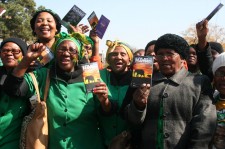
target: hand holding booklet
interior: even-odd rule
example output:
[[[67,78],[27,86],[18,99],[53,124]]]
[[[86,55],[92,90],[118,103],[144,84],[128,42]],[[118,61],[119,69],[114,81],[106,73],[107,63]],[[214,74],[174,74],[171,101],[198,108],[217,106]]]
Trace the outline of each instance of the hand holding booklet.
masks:
[[[83,19],[86,14],[85,12],[75,5],[74,5],[64,17],[61,22],[63,26],[67,28],[68,29],[70,29],[70,24],[74,26],[75,26]]]
[[[50,50],[47,46],[46,49],[42,52],[40,57],[37,58],[36,63],[38,66],[39,67],[41,67],[45,65],[51,61],[54,57],[54,55],[51,50],[51,48]]]
[[[88,21],[92,29],[95,28],[98,23],[98,19],[94,11],[93,11],[88,18]]]
[[[220,3],[205,19],[201,22],[202,24],[204,20],[210,21],[209,20],[220,10],[223,6],[224,5]]]
[[[91,92],[97,83],[98,84],[100,81],[100,75],[99,71],[98,64],[97,62],[91,62],[93,63],[89,63],[81,64],[81,65],[83,72],[83,79],[86,89],[87,92]]]
[[[98,37],[102,39],[108,26],[110,22],[109,18],[108,20],[103,14],[98,22],[97,26],[96,27],[96,32]]]
[[[153,66],[153,63],[154,61],[152,56],[135,56],[132,68],[132,76],[131,87],[138,87],[142,85],[143,83],[152,85]]]
[[[103,15],[101,16],[99,20],[94,11],[93,11],[88,18],[88,21],[90,25],[92,28],[92,29],[96,29],[97,36],[101,39],[102,39],[110,22],[110,20]]]

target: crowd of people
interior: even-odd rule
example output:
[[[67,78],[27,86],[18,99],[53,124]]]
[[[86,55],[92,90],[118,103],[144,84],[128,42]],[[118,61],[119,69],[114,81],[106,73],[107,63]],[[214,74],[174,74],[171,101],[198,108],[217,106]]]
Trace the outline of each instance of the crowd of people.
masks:
[[[167,33],[147,43],[145,48],[134,52],[127,42],[116,40],[107,40],[106,67],[102,63],[99,54],[99,42],[101,42],[93,28],[87,36],[89,29],[87,25],[70,26],[68,33],[61,31],[60,17],[50,9],[44,9],[36,12],[30,21],[30,26],[34,36],[38,39],[32,44],[28,45],[21,39],[14,37],[4,39],[0,46],[0,57],[3,64],[0,68],[0,145],[0,149],[20,148],[21,127],[24,117],[32,111],[30,99],[36,97],[36,92],[32,78],[28,72],[33,72],[37,80],[40,91],[40,97],[44,97],[47,76],[50,75],[50,85],[46,102],[49,134],[48,135],[48,149],[107,149],[111,144],[113,139],[125,131],[130,130],[132,138],[130,149],[185,149],[225,149],[225,53],[220,43],[213,41],[207,41],[207,35],[209,31],[207,19],[195,24],[199,43],[190,45],[181,36],[171,33]],[[153,68],[152,83],[145,83],[136,88],[130,87],[132,76],[132,62],[134,56],[152,56],[154,61]],[[100,72],[101,82],[96,85],[91,92],[87,92],[83,80],[81,64],[89,63],[97,61]],[[45,48],[49,48],[54,55],[54,59],[44,66],[40,66],[37,62]]]

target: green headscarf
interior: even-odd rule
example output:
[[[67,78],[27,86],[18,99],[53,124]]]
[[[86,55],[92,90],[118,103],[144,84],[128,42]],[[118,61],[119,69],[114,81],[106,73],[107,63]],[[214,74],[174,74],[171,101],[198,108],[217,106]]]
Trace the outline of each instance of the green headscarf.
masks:
[[[82,54],[83,52],[82,47],[82,43],[87,44],[92,44],[93,46],[93,42],[90,37],[87,36],[83,34],[77,33],[68,34],[64,32],[61,32],[55,36],[55,40],[56,38],[54,45],[53,43],[52,49],[55,53],[56,51],[56,50],[60,44],[61,43],[66,40],[70,40],[70,41],[74,42],[78,49],[78,58],[81,59],[83,54]]]

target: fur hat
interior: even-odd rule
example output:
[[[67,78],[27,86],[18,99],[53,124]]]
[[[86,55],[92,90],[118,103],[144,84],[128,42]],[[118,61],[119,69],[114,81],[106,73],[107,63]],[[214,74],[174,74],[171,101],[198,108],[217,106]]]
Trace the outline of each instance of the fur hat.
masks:
[[[189,50],[189,46],[185,39],[179,36],[174,34],[168,34],[170,33],[166,34],[165,34],[157,39],[157,41],[156,41],[154,50],[157,55],[157,51],[162,48],[172,49],[176,51],[183,59],[186,59],[187,55],[187,53]]]
[[[212,68],[213,74],[214,76],[216,71],[216,70],[220,68],[221,67],[225,66],[225,52],[222,52],[222,53],[218,55],[218,57],[214,60]]]
[[[8,38],[2,41],[0,48],[1,50],[5,43],[6,44],[8,42],[12,42],[18,45],[20,48],[24,56],[27,52],[27,44],[22,40],[20,38],[12,37],[13,38]]]

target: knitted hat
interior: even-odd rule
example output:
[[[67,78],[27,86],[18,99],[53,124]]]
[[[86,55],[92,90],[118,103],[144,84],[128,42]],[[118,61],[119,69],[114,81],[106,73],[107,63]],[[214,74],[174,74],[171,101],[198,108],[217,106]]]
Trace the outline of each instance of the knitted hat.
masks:
[[[225,52],[222,52],[222,53],[218,55],[218,58],[217,56],[213,63],[212,69],[213,73],[214,76],[216,71],[216,70],[220,68],[221,67],[225,66]]]
[[[36,11],[31,20],[30,21],[30,25],[32,29],[33,33],[33,35],[36,35],[35,31],[34,33],[35,27],[35,22],[38,15],[42,12],[46,12],[50,13],[53,17],[56,23],[57,34],[56,32],[57,35],[61,30],[61,19],[58,14],[54,12],[50,9],[43,9],[41,10]]]
[[[158,38],[155,44],[155,46],[154,50],[156,54],[158,50],[162,48],[171,49],[175,50],[183,59],[186,59],[187,55],[187,53],[189,50],[189,46],[185,39],[177,35],[173,34],[164,34],[164,35]]]
[[[108,59],[109,53],[113,52],[114,51],[116,47],[120,46],[124,48],[126,51],[129,57],[129,59],[132,63],[133,59],[133,55],[132,50],[129,45],[126,44],[120,41],[117,41],[117,40],[113,42],[113,41],[108,40],[107,39],[106,44],[108,47],[108,49],[106,55],[106,60],[108,64]]]
[[[223,52],[224,52],[223,48],[221,44],[217,42],[209,42],[209,45],[212,47],[210,48],[216,50],[219,54]]]
[[[20,47],[21,50],[23,55],[25,55],[27,52],[27,44],[22,40],[20,38],[12,37],[13,38],[8,38],[2,41],[0,48],[1,50],[5,43],[6,44],[8,42],[12,42],[16,44]]]

